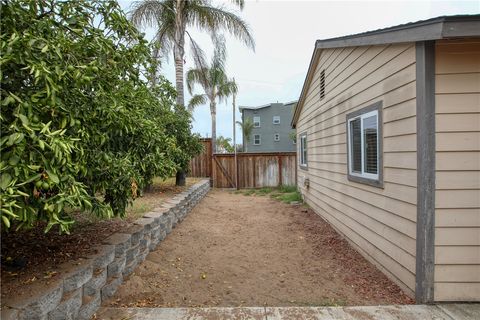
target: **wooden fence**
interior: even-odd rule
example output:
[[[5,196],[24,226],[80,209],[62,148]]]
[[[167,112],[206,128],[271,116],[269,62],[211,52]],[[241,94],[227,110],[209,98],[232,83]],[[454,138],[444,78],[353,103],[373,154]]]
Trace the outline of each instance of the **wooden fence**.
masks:
[[[241,153],[237,154],[238,188],[254,188],[271,186],[272,187],[283,185],[296,185],[296,153],[292,152],[284,153]],[[213,179],[214,187],[223,188],[231,188],[235,187],[235,159],[233,154],[215,154],[213,157]]]
[[[189,166],[189,177],[211,177],[212,163],[212,147],[211,138],[202,138],[201,142],[203,146],[203,150],[201,154],[192,159]]]
[[[236,173],[238,176],[238,188],[247,188],[272,187],[283,185],[296,185],[296,152],[250,153],[237,153],[237,173],[235,169],[235,159],[234,154],[212,154],[211,138],[205,138],[201,141],[204,146],[203,152],[191,161],[189,175],[191,177],[208,177],[212,178],[214,187],[221,188],[234,188]]]

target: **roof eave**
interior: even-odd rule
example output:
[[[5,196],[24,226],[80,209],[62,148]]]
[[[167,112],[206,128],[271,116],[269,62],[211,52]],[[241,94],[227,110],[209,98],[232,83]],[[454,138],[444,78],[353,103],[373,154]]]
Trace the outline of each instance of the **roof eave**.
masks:
[[[303,105],[307,89],[313,76],[313,72],[318,58],[322,50],[343,47],[390,44],[391,43],[400,43],[460,38],[480,37],[480,15],[465,15],[461,16],[440,17],[418,22],[411,23],[369,32],[324,40],[317,40],[315,46],[302,90],[295,109],[291,124],[292,128],[296,128],[296,124]]]

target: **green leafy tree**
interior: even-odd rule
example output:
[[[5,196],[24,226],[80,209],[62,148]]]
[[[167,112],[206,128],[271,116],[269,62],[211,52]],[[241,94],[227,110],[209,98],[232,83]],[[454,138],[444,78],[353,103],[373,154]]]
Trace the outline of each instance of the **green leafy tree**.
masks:
[[[247,152],[247,142],[250,138],[254,127],[254,124],[251,118],[248,118],[244,120],[244,122],[237,121],[237,126],[238,124],[241,128],[243,136],[243,145],[245,146],[245,150],[243,151]]]
[[[217,139],[217,149],[219,152],[228,153],[233,153],[235,149],[234,148],[232,144],[232,139],[221,136],[220,135]]]
[[[167,177],[177,170],[189,153],[182,150],[182,142],[168,130],[172,123],[188,124],[190,120],[178,116],[174,111],[176,93],[173,87],[161,77],[155,87],[150,88],[140,75],[149,72],[154,63],[151,58],[151,47],[124,15],[115,1],[68,1],[40,0],[9,1],[3,0],[1,5],[2,11],[0,44],[1,56],[0,60],[1,80],[0,98],[1,116],[0,162],[1,218],[7,228],[14,224],[19,228],[32,226],[39,220],[48,222],[46,232],[54,225],[67,232],[72,221],[65,209],[89,210],[101,217],[124,216],[126,206],[137,196],[139,190],[150,183],[154,176]],[[195,145],[196,138],[186,134],[185,140]]]
[[[188,108],[192,110],[199,105],[204,105],[208,99],[210,105],[212,140],[212,150],[217,153],[216,144],[216,108],[217,98],[219,102],[225,101],[230,96],[238,91],[235,81],[228,78],[225,71],[225,62],[226,58],[225,45],[223,40],[219,39],[214,52],[210,65],[208,65],[202,57],[196,57],[196,67],[188,70],[186,77],[187,79],[187,87],[190,93],[193,94],[195,84],[199,84],[202,88],[204,92],[203,94],[195,94],[189,103]]]

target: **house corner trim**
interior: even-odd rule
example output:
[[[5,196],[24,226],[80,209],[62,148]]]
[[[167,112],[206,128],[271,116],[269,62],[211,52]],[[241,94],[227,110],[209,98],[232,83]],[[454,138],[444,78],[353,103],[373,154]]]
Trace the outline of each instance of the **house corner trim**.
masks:
[[[435,264],[434,255],[435,247],[434,243],[435,233],[435,41],[422,41],[416,43],[416,85],[417,121],[416,125],[417,133],[417,221],[415,298],[417,303],[434,303],[434,272]]]

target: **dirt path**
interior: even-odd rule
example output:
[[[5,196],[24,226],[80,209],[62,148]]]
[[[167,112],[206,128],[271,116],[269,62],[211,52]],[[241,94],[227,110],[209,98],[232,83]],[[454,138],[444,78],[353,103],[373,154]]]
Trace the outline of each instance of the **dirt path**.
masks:
[[[354,251],[330,226],[314,213],[299,206],[288,205],[266,197],[236,194],[226,191],[215,190],[210,192],[207,196],[173,232],[147,258],[118,290],[116,295],[103,306],[174,307],[219,306],[304,306],[339,305],[364,305],[413,303],[397,286],[387,279],[383,274]]]

